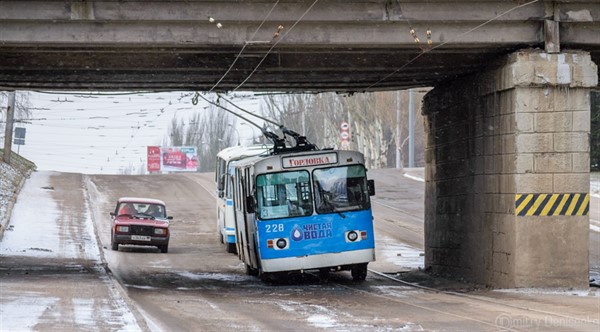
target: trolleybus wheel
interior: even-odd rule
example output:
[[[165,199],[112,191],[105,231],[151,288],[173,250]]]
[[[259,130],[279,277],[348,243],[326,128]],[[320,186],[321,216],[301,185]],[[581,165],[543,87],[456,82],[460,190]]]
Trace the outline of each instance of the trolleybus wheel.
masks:
[[[236,245],[235,243],[227,243],[227,251],[228,253],[237,254],[237,250]]]
[[[367,264],[360,264],[352,267],[351,272],[352,277],[354,281],[363,281],[366,279],[367,273]]]
[[[330,276],[329,269],[320,269],[319,272],[319,278],[323,281],[328,281]]]
[[[255,269],[250,266],[251,265],[245,264],[246,270],[246,274],[252,276],[257,276],[259,273],[258,269]]]

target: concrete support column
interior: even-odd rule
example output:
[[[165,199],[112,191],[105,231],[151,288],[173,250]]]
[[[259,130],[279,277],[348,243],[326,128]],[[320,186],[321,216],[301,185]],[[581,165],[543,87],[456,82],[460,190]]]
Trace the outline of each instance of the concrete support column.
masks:
[[[588,283],[590,87],[596,87],[598,80],[597,68],[587,53],[574,51],[550,54],[537,50],[524,50],[509,55],[486,71],[437,87],[425,96],[423,112],[426,116],[426,213],[425,218],[426,268],[435,273],[457,276],[494,287],[586,287]]]

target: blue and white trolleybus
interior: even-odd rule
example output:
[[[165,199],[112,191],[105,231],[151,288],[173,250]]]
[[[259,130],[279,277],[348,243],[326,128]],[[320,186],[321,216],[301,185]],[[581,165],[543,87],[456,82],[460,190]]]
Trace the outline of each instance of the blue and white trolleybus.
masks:
[[[234,166],[233,196],[235,211],[237,253],[244,263],[248,274],[264,277],[272,275],[283,275],[293,272],[317,271],[324,273],[335,271],[349,270],[354,280],[365,280],[367,273],[367,264],[375,260],[375,244],[370,196],[375,194],[373,180],[368,180],[363,155],[357,151],[327,150],[288,152],[283,149],[281,153],[247,158],[237,161]]]
[[[226,244],[227,253],[235,253],[236,248],[235,228],[232,186],[234,176],[233,172],[234,170],[233,166],[236,162],[245,158],[267,153],[268,151],[266,145],[255,145],[251,146],[238,146],[230,147],[220,151],[217,155],[215,177],[217,196],[217,229],[220,242]]]

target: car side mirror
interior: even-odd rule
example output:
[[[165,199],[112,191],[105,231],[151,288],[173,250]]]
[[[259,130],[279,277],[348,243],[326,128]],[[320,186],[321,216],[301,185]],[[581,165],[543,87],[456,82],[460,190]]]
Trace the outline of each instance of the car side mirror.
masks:
[[[110,212],[110,214],[109,212],[110,216],[114,217],[115,216],[115,212]]]
[[[168,221],[169,220],[172,220],[173,218],[173,216],[167,216]]]
[[[367,183],[368,190],[369,196],[374,196],[375,194],[375,185],[374,180],[368,180]]]
[[[246,211],[249,213],[255,213],[256,208],[254,198],[251,196],[247,196],[246,199]]]

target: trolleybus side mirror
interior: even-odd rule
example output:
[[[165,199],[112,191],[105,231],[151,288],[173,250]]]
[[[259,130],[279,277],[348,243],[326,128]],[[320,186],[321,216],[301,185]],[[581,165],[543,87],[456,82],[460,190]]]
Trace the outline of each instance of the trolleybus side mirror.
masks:
[[[374,196],[375,194],[375,185],[374,180],[368,180],[367,182],[368,192],[370,196]]]
[[[255,213],[255,202],[253,197],[251,196],[247,196],[246,199],[246,211],[249,213]]]

